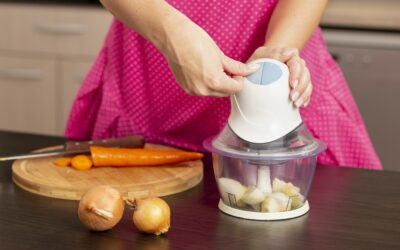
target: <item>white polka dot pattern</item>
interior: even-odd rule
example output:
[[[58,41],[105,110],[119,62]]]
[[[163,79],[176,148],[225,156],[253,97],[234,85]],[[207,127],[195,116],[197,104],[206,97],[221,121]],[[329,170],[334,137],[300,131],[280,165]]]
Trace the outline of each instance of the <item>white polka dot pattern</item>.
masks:
[[[84,81],[73,106],[65,134],[68,138],[79,139],[115,137],[130,134],[143,134],[148,141],[168,144],[201,151],[203,139],[216,134],[224,127],[230,112],[229,98],[197,97],[187,95],[176,83],[169,69],[166,61],[153,45],[119,22],[114,21],[96,61]],[[371,143],[360,115],[340,70],[327,51],[319,28],[314,34],[302,52],[302,56],[306,61],[311,73],[314,90],[310,105],[301,111],[304,122],[315,137],[320,139],[328,144],[328,150],[319,157],[319,164],[347,166],[376,169],[380,169],[381,165]],[[217,1],[171,0],[170,3],[207,31],[220,47],[225,54],[237,60],[245,61],[255,49],[263,44],[266,28],[277,1],[249,1]]]

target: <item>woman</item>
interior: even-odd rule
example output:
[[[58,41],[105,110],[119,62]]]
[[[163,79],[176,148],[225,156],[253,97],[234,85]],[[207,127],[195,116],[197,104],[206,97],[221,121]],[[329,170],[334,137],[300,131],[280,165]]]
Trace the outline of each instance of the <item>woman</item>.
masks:
[[[328,149],[319,159],[320,164],[380,169],[381,165],[372,145],[351,94],[339,69],[327,51],[320,31],[317,27],[327,1],[297,0],[208,1],[160,0],[102,0],[103,5],[118,19],[113,22],[103,48],[82,86],[73,106],[66,132],[67,137],[77,139],[113,137],[128,134],[143,134],[147,140],[201,151],[203,139],[218,133],[224,126],[230,111],[228,96],[241,90],[243,77],[257,70],[240,62],[259,58],[274,58],[287,64],[290,72],[291,99],[297,107],[307,107],[301,110],[304,122],[313,135],[328,144]]]

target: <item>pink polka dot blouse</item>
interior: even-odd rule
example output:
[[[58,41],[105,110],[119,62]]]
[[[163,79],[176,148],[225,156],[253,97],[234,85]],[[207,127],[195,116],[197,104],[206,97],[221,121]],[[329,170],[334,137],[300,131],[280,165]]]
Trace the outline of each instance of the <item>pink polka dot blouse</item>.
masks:
[[[87,75],[73,104],[65,134],[70,139],[108,138],[132,134],[143,134],[147,141],[166,144],[194,150],[203,150],[202,144],[203,140],[218,133],[225,125],[230,112],[229,98],[201,97],[187,95],[176,82],[165,59],[153,45],[115,19],[96,60]],[[327,143],[329,149],[318,158],[319,164],[377,169],[381,169],[381,165],[350,91],[340,70],[327,51],[321,32],[318,28],[314,33],[301,53],[310,70],[314,89],[310,104],[307,108],[301,110],[303,121],[313,135]],[[235,1],[222,0],[216,1],[170,0],[169,3],[182,12],[208,32],[225,54],[232,58],[245,62],[256,48],[263,44],[268,23],[276,4],[276,0],[265,0]]]

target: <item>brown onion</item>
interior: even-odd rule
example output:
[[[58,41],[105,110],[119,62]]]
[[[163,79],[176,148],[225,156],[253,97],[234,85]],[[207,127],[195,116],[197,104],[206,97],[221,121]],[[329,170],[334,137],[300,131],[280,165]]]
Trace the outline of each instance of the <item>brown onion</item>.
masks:
[[[167,203],[163,200],[159,198],[155,197],[152,197],[144,199],[136,199],[134,203],[135,203],[135,209],[133,215],[133,221],[138,230],[142,232],[159,235],[165,233],[169,230],[170,224],[170,209]]]
[[[87,191],[82,197],[79,204],[78,212],[78,216],[80,220],[84,226],[91,230],[98,231],[102,231],[110,229],[116,225],[121,219],[123,215],[125,203],[120,194],[119,191],[109,186],[104,186],[95,187]]]

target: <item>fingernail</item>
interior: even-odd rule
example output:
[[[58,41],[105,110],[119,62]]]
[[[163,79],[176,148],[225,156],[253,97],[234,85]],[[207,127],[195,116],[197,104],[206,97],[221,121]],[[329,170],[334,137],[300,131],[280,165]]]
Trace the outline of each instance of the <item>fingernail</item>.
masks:
[[[301,106],[303,103],[303,101],[301,97],[300,99],[298,99],[295,103],[296,107],[301,107]]]
[[[292,86],[294,90],[298,85],[298,80],[297,79],[293,82]]]
[[[298,99],[299,93],[296,91],[294,91],[291,97],[292,101],[296,101],[297,97]]]
[[[256,63],[254,64],[250,64],[249,67],[250,69],[255,71],[259,69],[260,68],[260,64]]]

